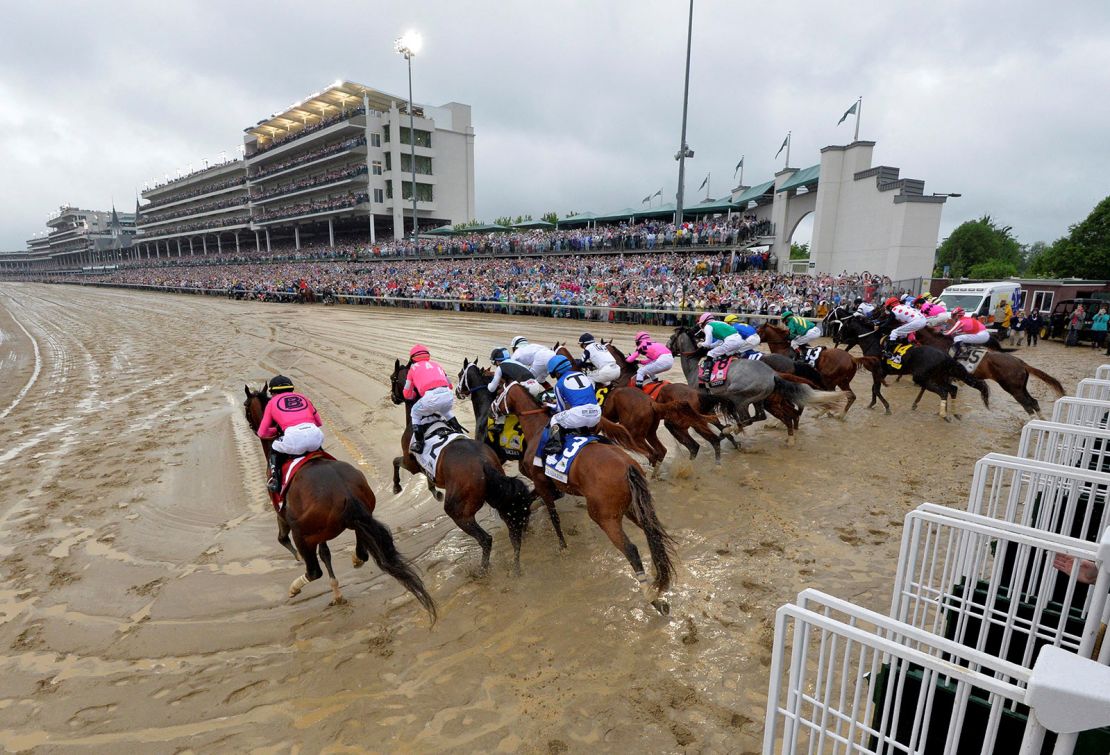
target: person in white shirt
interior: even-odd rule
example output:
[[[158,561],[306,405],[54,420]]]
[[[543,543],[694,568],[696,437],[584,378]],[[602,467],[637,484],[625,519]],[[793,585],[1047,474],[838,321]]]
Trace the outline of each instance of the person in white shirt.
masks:
[[[594,337],[589,333],[583,333],[579,339],[579,345],[583,347],[582,372],[596,384],[600,386],[608,385],[617,379],[620,375],[621,368],[606,346],[595,341]]]

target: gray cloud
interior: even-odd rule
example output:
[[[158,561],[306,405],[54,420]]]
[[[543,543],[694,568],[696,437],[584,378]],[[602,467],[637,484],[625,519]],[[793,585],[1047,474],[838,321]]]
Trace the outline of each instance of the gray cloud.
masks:
[[[0,249],[19,249],[58,204],[130,208],[140,185],[237,147],[244,127],[340,77],[399,93],[406,88],[404,64],[391,50],[392,38],[410,26],[423,30],[427,47],[414,66],[416,99],[436,104],[454,99],[474,106],[479,216],[575,210],[607,211],[634,205],[660,187],[673,199],[680,119],[686,7],[682,2],[615,1],[604,3],[412,2],[402,8],[350,2],[197,2],[163,4],[133,2],[14,4],[5,10],[6,37],[0,61]],[[861,137],[877,140],[876,160],[927,181],[927,191],[961,191],[945,210],[942,234],[964,220],[987,213],[1012,226],[1023,241],[1055,239],[1108,193],[1110,112],[1110,7],[1098,0],[1065,3],[995,2],[743,4],[721,0],[696,0],[688,141],[698,154],[689,165],[688,201],[709,170],[715,197],[731,186],[732,167],[744,153],[748,183],[764,180],[783,164],[772,158],[788,128],[793,131],[792,163],[800,168],[817,162],[819,147],[851,139],[851,124],[835,122],[858,94],[865,96]]]

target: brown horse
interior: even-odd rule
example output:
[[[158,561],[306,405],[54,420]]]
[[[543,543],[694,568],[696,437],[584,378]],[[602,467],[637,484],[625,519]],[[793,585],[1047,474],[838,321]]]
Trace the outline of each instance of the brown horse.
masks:
[[[661,388],[654,401],[660,404],[672,403],[687,407],[686,417],[689,422],[681,424],[664,418],[664,425],[671,434],[690,454],[691,459],[695,459],[700,447],[690,434],[691,429],[708,442],[714,450],[715,464],[720,464],[722,439],[730,440],[734,448],[739,449],[739,445],[732,432],[717,433],[713,428],[724,430],[724,426],[713,413],[716,405],[715,401],[683,383],[671,382]],[[622,351],[611,342],[607,342],[606,347],[621,367],[621,374],[617,384],[627,385],[633,382],[637,371],[637,365],[628,362]]]
[[[374,519],[375,496],[362,472],[346,462],[323,458],[305,460],[288,487],[283,508],[278,514],[280,543],[303,560],[307,571],[290,585],[289,596],[295,597],[306,584],[322,577],[321,559],[330,577],[334,605],[344,602],[331,562],[331,553],[327,543],[348,528],[355,531],[356,543],[353,565],[358,568],[372,557],[379,568],[399,581],[436,620],[436,607],[416,571],[397,551],[389,528]],[[257,432],[270,396],[266,387],[256,392],[244,385],[246,397],[244,404],[245,417],[250,427]],[[269,457],[273,439],[261,439],[265,459]],[[289,541],[290,534],[296,546],[295,551]]]
[[[531,476],[541,497],[553,512],[556,490],[585,497],[589,516],[605,533],[613,544],[629,561],[648,601],[662,614],[669,613],[669,606],[660,595],[670,586],[674,573],[674,542],[657,518],[647,481],[640,466],[622,450],[614,445],[591,443],[582,448],[570,469],[567,483],[558,482],[546,476],[542,468],[531,466]],[[518,415],[526,438],[525,459],[534,458],[551,413],[518,384],[512,384],[498,399],[501,410]],[[623,530],[622,521],[625,516],[642,529],[646,537],[656,574],[655,580],[650,587],[639,552]]]
[[[666,456],[666,450],[656,433],[661,420],[669,430],[673,427],[680,431],[682,435],[670,430],[677,441],[687,449],[691,459],[695,458],[700,448],[687,431],[696,425],[704,428],[713,436],[707,422],[712,418],[701,416],[687,404],[672,402],[657,402],[637,388],[628,386],[628,381],[618,378],[606,395],[602,404],[603,417],[627,429],[634,442],[639,446],[632,449],[642,453],[653,468],[653,475],[658,473],[659,466]],[[574,358],[567,348],[555,343],[556,353],[568,358],[577,368],[581,362]],[[719,438],[716,442],[717,457],[719,461]]]
[[[990,379],[995,381],[1021,405],[1029,414],[1042,418],[1039,402],[1027,391],[1029,376],[1036,377],[1050,387],[1058,397],[1063,396],[1065,391],[1059,381],[1050,375],[1026,363],[1019,358],[1002,350],[986,350],[971,375],[982,380]],[[937,348],[947,353],[953,344],[953,339],[927,327],[915,332],[917,340],[923,344]],[[913,405],[915,407],[922,397],[923,391],[918,396]]]
[[[531,502],[535,496],[530,487],[519,478],[506,476],[496,455],[486,444],[464,437],[451,442],[441,451],[432,483],[445,490],[444,511],[458,527],[476,540],[482,549],[481,572],[488,571],[493,539],[476,520],[475,515],[487,501],[506,524],[514,552],[514,572],[520,574],[520,553],[522,538],[529,519]],[[414,401],[405,400],[403,392],[409,368],[397,360],[391,378],[391,398],[394,403],[405,405],[406,426],[401,439],[402,455],[393,459],[394,474],[393,489],[395,494],[401,491],[399,470],[402,466],[412,474],[424,474],[423,470],[409,451],[412,428],[410,411]]]
[[[846,393],[848,398],[840,416],[842,420],[856,399],[856,395],[851,387],[851,381],[860,367],[867,369],[872,375],[873,380],[882,381],[881,365],[876,357],[854,357],[846,351],[833,348],[824,348],[817,360],[815,367],[821,378],[821,387],[827,390],[838,388]],[[757,332],[762,342],[767,344],[772,354],[793,356],[788,329],[767,322],[757,327]],[[887,406],[885,398],[879,394],[880,400]]]

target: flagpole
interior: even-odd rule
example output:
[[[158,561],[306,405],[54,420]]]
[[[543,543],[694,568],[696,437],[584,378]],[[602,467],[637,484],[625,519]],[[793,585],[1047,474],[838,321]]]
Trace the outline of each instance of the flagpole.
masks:
[[[859,141],[859,132],[860,118],[862,107],[862,96],[860,96],[857,101],[855,130],[854,141]]]
[[[743,187],[744,163],[745,156],[742,155],[740,167],[740,181],[739,185]]]
[[[785,169],[789,167],[791,139],[792,132],[788,130],[788,134],[786,144],[786,152],[784,168]]]
[[[694,4],[694,0],[690,0],[689,11],[687,48],[686,55],[684,92],[681,135],[679,153],[679,162],[678,185],[676,196],[675,225],[681,226],[683,218],[683,203],[685,160],[688,150],[686,139],[688,104],[689,83],[692,40],[692,24]]]
[[[711,194],[711,172],[707,173],[706,186],[706,199],[708,200]]]

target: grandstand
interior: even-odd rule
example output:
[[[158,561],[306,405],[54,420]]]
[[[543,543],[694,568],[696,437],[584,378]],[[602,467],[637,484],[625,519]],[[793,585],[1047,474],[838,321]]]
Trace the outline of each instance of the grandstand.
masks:
[[[109,210],[90,210],[64,205],[46,220],[47,230],[28,240],[26,251],[0,253],[0,271],[20,271],[36,269],[55,271],[71,271],[105,266],[129,257],[133,238],[136,232],[135,215]]]

